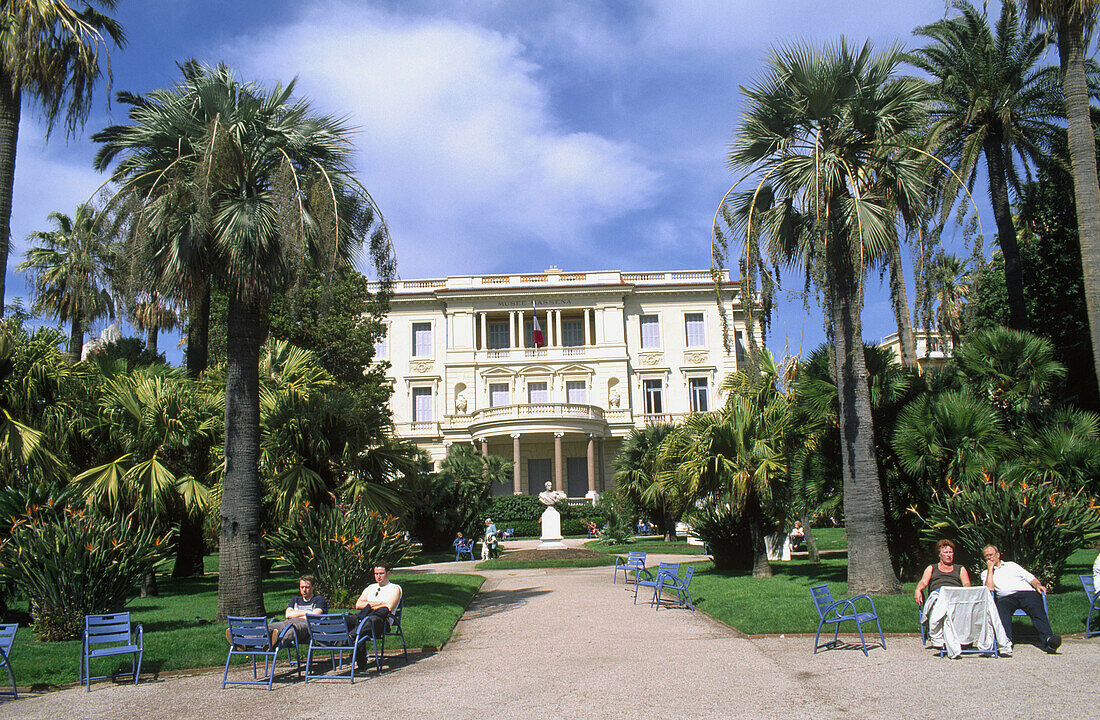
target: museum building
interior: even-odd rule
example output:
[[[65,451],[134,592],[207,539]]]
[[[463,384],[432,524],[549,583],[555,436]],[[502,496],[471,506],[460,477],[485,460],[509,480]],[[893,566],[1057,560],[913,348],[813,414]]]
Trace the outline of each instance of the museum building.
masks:
[[[688,412],[714,410],[721,381],[743,361],[747,339],[740,309],[728,311],[731,353],[726,354],[710,271],[624,272],[565,272],[553,268],[538,274],[456,276],[396,282],[383,340],[376,346],[376,360],[389,362],[388,380],[392,383],[391,407],[397,436],[414,441],[439,462],[453,443],[471,443],[484,454],[498,455],[514,462],[511,486],[494,487],[494,494],[539,494],[547,481],[573,499],[592,498],[613,485],[611,464],[630,430],[657,422],[673,422]],[[739,308],[738,286],[724,273],[726,307]]]

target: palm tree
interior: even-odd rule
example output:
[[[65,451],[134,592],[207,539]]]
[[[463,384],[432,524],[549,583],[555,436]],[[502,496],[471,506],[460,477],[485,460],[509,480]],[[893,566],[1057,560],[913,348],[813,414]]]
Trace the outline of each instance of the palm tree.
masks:
[[[962,329],[962,318],[969,289],[970,278],[965,261],[952,254],[942,253],[934,259],[932,266],[928,269],[933,301],[936,303],[935,316],[938,332],[945,332],[950,336],[953,348],[959,348]],[[930,350],[929,342],[925,347]]]
[[[118,170],[131,197],[139,197],[147,181],[145,154],[173,154],[173,161],[150,160],[154,181],[166,189],[150,197],[148,238],[159,267],[178,269],[178,274],[160,273],[166,292],[198,287],[197,272],[211,273],[211,279],[225,287],[228,295],[224,476],[221,506],[221,566],[232,570],[220,573],[218,615],[262,613],[260,515],[262,491],[258,469],[260,451],[259,370],[261,347],[266,335],[266,307],[271,294],[287,287],[299,266],[310,264],[345,265],[370,230],[362,224],[365,192],[351,179],[349,130],[335,118],[313,115],[306,101],[292,101],[294,85],[265,88],[238,82],[227,67],[196,67],[185,79],[194,90],[158,95],[178,129],[176,144],[163,145],[170,131],[153,133],[148,146],[137,139],[139,127],[115,151],[129,153]],[[180,248],[200,246],[210,262],[180,262]],[[380,254],[391,259],[384,228],[375,231],[381,237]]]
[[[0,5],[0,175],[0,267],[6,268],[10,245],[10,220],[19,124],[24,93],[29,94],[41,108],[49,131],[63,114],[66,130],[71,133],[86,120],[92,101],[96,82],[102,75],[100,60],[109,60],[107,37],[117,46],[124,44],[125,38],[121,27],[112,19],[96,11],[91,0],[75,3],[56,0],[37,0],[33,2],[6,0]],[[0,272],[0,316],[4,313],[5,279]],[[95,4],[112,11],[118,0],[95,0]]]
[[[655,514],[660,520],[666,541],[675,541],[675,526],[684,508],[676,495],[671,493],[658,482],[657,463],[661,445],[675,431],[675,426],[668,423],[652,423],[640,429],[634,428],[627,437],[613,463],[616,488],[622,492],[623,496],[647,512]]]
[[[800,45],[773,52],[768,73],[746,90],[749,105],[728,159],[729,166],[762,174],[775,201],[760,225],[773,262],[802,263],[824,294],[829,330],[834,343],[834,370],[839,389],[839,424],[843,446],[843,481],[850,554],[848,592],[896,592],[900,589],[887,548],[883,503],[874,451],[874,433],[863,352],[861,316],[864,276],[869,262],[883,255],[898,213],[911,226],[923,201],[925,185],[920,164],[911,153],[898,152],[907,136],[921,126],[924,94],[918,81],[893,76],[904,55],[896,47],[876,55],[869,42],[856,51],[844,41],[819,51]]]
[[[151,353],[156,354],[158,350],[158,337],[160,332],[172,330],[176,325],[178,319],[176,313],[156,290],[152,290],[134,303],[131,313],[131,318],[135,327],[146,332],[146,349]]]
[[[53,212],[47,217],[57,226],[55,230],[33,232],[29,238],[39,243],[27,250],[25,261],[18,266],[20,270],[32,272],[34,277],[34,310],[71,323],[69,350],[74,361],[80,359],[85,330],[88,324],[103,316],[114,317],[114,303],[107,289],[109,281],[111,249],[102,215],[92,205],[85,203],[78,206],[74,218],[59,212]]]
[[[1068,128],[1069,150],[1073,172],[1073,182],[1094,368],[1097,378],[1100,383],[1100,185],[1097,174],[1096,143],[1089,99],[1093,96],[1087,76],[1086,38],[1095,25],[1100,5],[1100,0],[1024,0],[1024,11],[1028,20],[1046,25],[1053,31],[1058,44],[1063,96]]]
[[[1004,1],[995,32],[991,31],[984,12],[980,12],[965,0],[957,0],[954,5],[962,14],[915,29],[914,34],[928,38],[933,42],[910,55],[909,62],[930,76],[929,89],[931,98],[928,144],[932,153],[952,163],[954,174],[937,172],[944,187],[941,217],[949,215],[961,188],[956,175],[972,187],[978,171],[978,157],[984,157],[999,244],[1004,254],[1011,326],[1019,330],[1028,327],[1023,290],[1023,274],[1008,190],[1020,193],[1019,172],[1013,156],[1019,157],[1026,172],[1046,154],[1057,131],[1056,120],[1063,109],[1055,68],[1041,65],[1046,46],[1045,38],[1021,30],[1014,0]]]

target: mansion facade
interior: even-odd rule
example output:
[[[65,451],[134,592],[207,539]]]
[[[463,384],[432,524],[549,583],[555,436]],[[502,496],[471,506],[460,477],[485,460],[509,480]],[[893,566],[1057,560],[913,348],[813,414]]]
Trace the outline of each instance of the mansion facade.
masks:
[[[393,390],[390,402],[397,436],[414,441],[439,462],[453,443],[471,443],[484,454],[498,455],[514,462],[511,487],[494,487],[494,494],[538,494],[547,481],[573,499],[593,498],[613,485],[611,465],[629,431],[656,422],[672,422],[688,412],[713,410],[719,403],[718,390],[725,375],[735,372],[748,344],[740,309],[727,310],[731,352],[727,355],[710,271],[626,272],[564,272],[553,268],[538,274],[464,276],[395,282],[385,336],[376,349],[376,361],[387,361]],[[724,299],[734,297],[739,287],[724,274]]]

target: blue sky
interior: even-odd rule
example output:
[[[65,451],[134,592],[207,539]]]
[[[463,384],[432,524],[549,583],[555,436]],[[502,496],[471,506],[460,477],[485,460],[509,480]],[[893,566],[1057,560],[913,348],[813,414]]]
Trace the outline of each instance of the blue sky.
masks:
[[[391,228],[402,278],[434,277],[452,274],[601,269],[645,270],[708,268],[711,217],[732,179],[723,162],[744,102],[739,88],[761,73],[769,48],[784,43],[871,39],[880,49],[897,42],[912,45],[912,28],[945,16],[943,0],[869,2],[838,0],[776,0],[767,3],[738,0],[609,0],[602,2],[454,2],[407,0],[402,2],[245,0],[122,0],[116,13],[130,40],[125,48],[110,53],[115,89],[142,93],[171,84],[178,77],[177,62],[192,56],[209,63],[229,62],[243,79],[271,83],[298,78],[298,90],[320,110],[342,116],[355,128],[360,178],[381,206]],[[45,141],[41,122],[33,111],[24,114],[18,151],[7,300],[28,295],[25,279],[16,269],[31,231],[48,228],[45,218],[52,209],[70,213],[105,180],[90,167],[95,148],[86,137],[110,123],[125,121],[125,107],[107,104],[106,86],[83,132],[67,139],[61,131]],[[809,348],[823,339],[820,309],[784,301],[768,344],[775,350]],[[865,339],[875,341],[895,330],[884,283],[873,271],[864,313]],[[175,339],[163,339],[160,346],[178,361]],[[988,201],[975,192],[984,216]]]

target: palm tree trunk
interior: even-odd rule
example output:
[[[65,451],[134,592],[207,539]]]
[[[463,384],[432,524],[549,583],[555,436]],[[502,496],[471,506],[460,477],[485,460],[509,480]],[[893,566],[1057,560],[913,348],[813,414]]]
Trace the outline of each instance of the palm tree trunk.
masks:
[[[861,329],[862,294],[859,285],[860,276],[853,267],[848,243],[842,231],[834,232],[826,247],[826,284],[835,345],[835,372],[839,404],[838,416],[841,441],[844,506],[849,540],[848,595],[899,593],[901,587],[893,570],[887,543],[884,506],[874,450],[874,433]]]
[[[204,574],[203,557],[203,518],[201,514],[194,514],[185,512],[180,521],[180,529],[177,544],[175,561],[172,574],[173,578],[186,577],[200,577]]]
[[[158,350],[158,339],[159,331],[157,327],[153,326],[147,330],[146,350],[152,354],[156,354]]]
[[[261,488],[258,470],[260,431],[258,372],[261,346],[263,339],[263,313],[257,303],[241,301],[234,292],[229,301],[227,324],[228,348],[226,369],[225,418],[225,468],[221,506],[220,561],[217,621],[222,623],[228,615],[256,616],[264,614],[261,555]]]
[[[186,363],[189,376],[196,379],[207,367],[209,352],[208,346],[211,296],[210,285],[206,284],[202,292],[198,293],[191,310],[191,318],[187,334]]]
[[[1089,99],[1085,75],[1085,55],[1083,27],[1080,22],[1063,17],[1058,26],[1058,42],[1068,127],[1068,140],[1074,179],[1074,191],[1086,302],[1094,367],[1098,381],[1100,381],[1100,186],[1097,179],[1096,142],[1090,117]]]
[[[810,562],[815,563],[820,562],[820,553],[810,523],[810,517],[808,512],[804,511],[800,513],[800,518],[805,534],[805,540]]]
[[[1000,136],[988,135],[985,142],[983,152],[986,158],[990,192],[997,229],[997,239],[1002,251],[1005,263],[1005,275],[1009,309],[1009,321],[1011,328],[1019,330],[1029,330],[1023,291],[1023,274],[1016,233],[1009,198],[1003,146]]]
[[[896,236],[887,244],[887,253],[890,278],[890,294],[898,330],[901,363],[904,367],[917,368],[917,361],[915,343],[909,309],[901,255],[900,241]],[[803,526],[808,527],[804,521]]]
[[[18,133],[21,108],[21,92],[13,86],[12,79],[7,71],[0,69],[0,317],[3,317],[6,287],[5,282],[7,262],[10,249],[10,225]]]
[[[746,508],[749,530],[753,548],[753,577],[772,577],[773,573],[768,557],[760,513],[760,509],[754,500]]]
[[[81,316],[77,315],[72,319],[69,344],[69,351],[72,358],[72,362],[77,362],[81,360],[84,334],[84,329]]]

